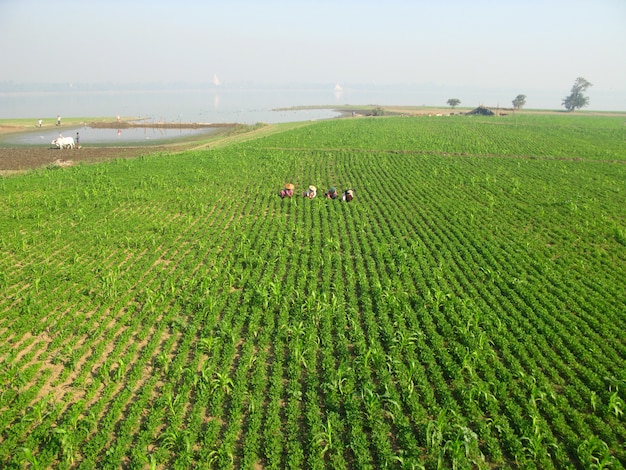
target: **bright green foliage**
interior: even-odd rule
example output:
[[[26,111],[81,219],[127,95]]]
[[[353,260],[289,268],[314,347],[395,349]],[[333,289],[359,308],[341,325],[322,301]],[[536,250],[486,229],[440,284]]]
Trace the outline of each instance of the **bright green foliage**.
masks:
[[[626,156],[622,118],[524,115],[497,119],[459,117],[350,119],[325,121],[229,147],[57,170],[43,170],[0,180],[0,466],[107,468],[325,468],[619,468],[626,465],[624,406],[626,398]],[[356,189],[351,203],[298,197],[282,200],[276,194],[285,182],[296,183],[296,195],[309,185]]]

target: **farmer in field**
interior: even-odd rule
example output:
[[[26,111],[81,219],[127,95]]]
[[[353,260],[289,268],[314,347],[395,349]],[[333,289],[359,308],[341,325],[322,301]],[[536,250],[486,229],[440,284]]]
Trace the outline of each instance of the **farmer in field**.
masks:
[[[344,191],[342,195],[342,200],[348,202],[349,202],[353,199],[354,195],[354,190],[352,189],[348,189]]]
[[[283,200],[286,196],[287,197],[291,198],[293,195],[295,186],[293,184],[289,183],[285,185],[285,186],[279,193],[280,196]]]
[[[303,196],[308,198],[311,199],[315,198],[317,189],[315,186],[311,185],[310,185],[307,190],[303,194]]]
[[[326,198],[333,199],[335,199],[339,196],[335,187],[330,187],[330,189],[325,193]]]

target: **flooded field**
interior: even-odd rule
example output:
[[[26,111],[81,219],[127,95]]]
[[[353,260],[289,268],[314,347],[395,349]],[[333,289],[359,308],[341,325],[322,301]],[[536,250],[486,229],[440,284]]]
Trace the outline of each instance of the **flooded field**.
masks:
[[[50,142],[61,135],[65,137],[73,137],[75,141],[79,138],[81,145],[108,145],[142,143],[150,143],[173,140],[202,135],[209,135],[219,132],[220,128],[197,128],[193,129],[179,128],[126,128],[122,129],[104,128],[94,128],[84,126],[75,128],[66,128],[61,132],[54,129],[44,129],[38,132],[36,131],[6,135],[0,138],[2,144],[25,145],[35,145],[50,146]]]

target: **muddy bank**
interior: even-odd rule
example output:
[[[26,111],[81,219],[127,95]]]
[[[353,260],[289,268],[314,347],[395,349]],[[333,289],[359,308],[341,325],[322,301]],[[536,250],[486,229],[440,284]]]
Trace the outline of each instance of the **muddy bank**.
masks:
[[[82,163],[96,163],[121,158],[132,158],[161,152],[170,153],[177,152],[193,146],[193,144],[176,145],[121,147],[83,147],[79,149],[59,149],[40,147],[0,148],[0,176],[21,173],[28,170],[50,166],[70,166]]]
[[[225,128],[234,127],[238,124],[232,123],[208,123],[186,122],[163,122],[141,121],[115,121],[111,122],[95,121],[87,124],[89,127],[97,129],[123,129],[138,128],[173,129],[186,129]]]

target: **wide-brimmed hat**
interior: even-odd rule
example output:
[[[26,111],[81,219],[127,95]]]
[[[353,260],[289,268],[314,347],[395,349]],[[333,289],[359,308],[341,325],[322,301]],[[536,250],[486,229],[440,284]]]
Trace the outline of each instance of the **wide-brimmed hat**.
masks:
[[[294,184],[288,183],[285,186],[286,190],[287,189],[293,190],[295,188]]]
[[[309,186],[309,190],[314,191],[315,191],[316,193],[317,189],[315,186],[311,185]]]

